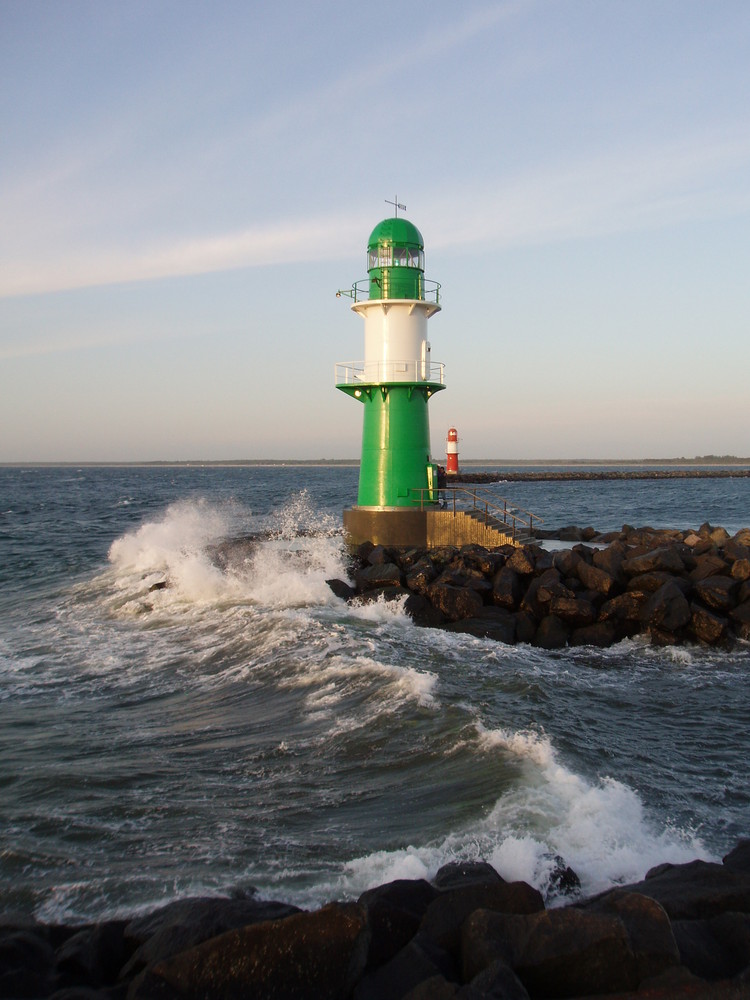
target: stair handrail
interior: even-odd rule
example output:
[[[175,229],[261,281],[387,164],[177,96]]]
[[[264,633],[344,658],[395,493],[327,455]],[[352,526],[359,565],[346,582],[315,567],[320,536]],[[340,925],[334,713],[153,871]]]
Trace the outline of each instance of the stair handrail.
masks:
[[[530,511],[513,504],[508,498],[488,494],[459,485],[447,484],[436,489],[424,488],[412,489],[410,493],[419,495],[419,509],[424,510],[426,506],[434,509],[436,491],[440,500],[450,492],[452,496],[452,512],[454,516],[457,512],[457,494],[466,494],[472,501],[472,508],[483,513],[485,524],[491,524],[492,520],[500,522],[502,526],[509,529],[514,541],[518,538],[518,527],[525,528],[528,537],[533,539],[534,523],[543,524],[544,519]]]

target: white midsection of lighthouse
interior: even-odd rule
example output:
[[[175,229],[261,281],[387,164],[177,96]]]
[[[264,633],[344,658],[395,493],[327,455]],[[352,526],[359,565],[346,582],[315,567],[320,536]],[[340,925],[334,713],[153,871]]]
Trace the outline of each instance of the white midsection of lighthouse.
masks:
[[[364,381],[371,382],[425,381],[430,379],[431,373],[430,345],[427,336],[427,320],[441,308],[434,303],[421,300],[371,300],[353,304],[352,309],[363,317],[365,324],[365,340]]]

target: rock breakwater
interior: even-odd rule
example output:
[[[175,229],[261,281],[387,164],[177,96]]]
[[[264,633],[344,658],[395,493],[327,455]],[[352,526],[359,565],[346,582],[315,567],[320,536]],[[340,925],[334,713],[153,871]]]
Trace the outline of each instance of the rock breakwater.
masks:
[[[396,550],[366,543],[357,549],[352,570],[353,584],[339,580],[328,581],[334,592],[350,602],[405,598],[404,607],[417,625],[442,628],[509,643],[529,643],[549,650],[575,644],[607,647],[629,636],[644,635],[657,645],[699,643],[729,648],[739,640],[750,640],[750,529],[744,528],[731,537],[725,529],[705,524],[696,530],[637,528],[624,524],[621,531],[599,534],[592,528],[567,527],[554,534],[573,546],[551,551],[535,543],[519,547],[507,545],[492,549],[480,547]],[[548,539],[554,532],[537,533]]]
[[[744,840],[718,864],[702,861],[654,867],[638,884],[622,886],[585,901],[576,897],[578,880],[561,858],[559,890],[571,894],[549,909],[539,891],[524,882],[507,882],[489,865],[480,861],[454,862],[439,870],[433,880],[400,880],[369,889],[355,902],[333,902],[313,912],[254,898],[204,898],[179,900],[143,916],[75,927],[52,926],[0,917],[0,995],[7,998],[49,997],[59,1000],[197,1000],[203,998],[250,998],[258,1000],[526,1000],[541,998],[616,997],[620,1000],[750,998],[750,841]]]

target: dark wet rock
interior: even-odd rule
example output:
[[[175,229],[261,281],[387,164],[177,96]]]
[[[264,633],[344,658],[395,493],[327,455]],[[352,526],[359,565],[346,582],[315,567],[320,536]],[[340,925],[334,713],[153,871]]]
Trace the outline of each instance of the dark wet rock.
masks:
[[[499,959],[509,964],[532,997],[574,997],[599,993],[611,993],[635,988],[639,983],[637,963],[621,919],[607,914],[583,912],[572,907],[523,915],[495,913],[480,909],[469,916],[463,927],[462,944],[464,979],[469,980]]]
[[[603,602],[599,612],[599,621],[628,622],[636,622],[640,620],[644,604],[647,599],[645,594],[634,591],[629,591]]]
[[[0,928],[0,997],[17,998],[32,998],[48,996],[52,991],[55,962],[55,954],[45,929],[39,926],[31,927],[8,927]]]
[[[415,562],[406,574],[406,585],[409,589],[421,594],[425,594],[431,584],[436,580],[438,573],[431,559],[425,555]]]
[[[133,953],[133,943],[125,940],[125,929],[128,922],[122,920],[108,922],[84,928],[66,940],[57,950],[56,959],[59,982],[67,986],[82,985],[93,987],[112,985],[117,981],[121,970]]]
[[[457,994],[459,987],[457,983],[450,981],[439,973],[429,978],[424,980],[404,995],[403,1000],[452,1000]]]
[[[385,547],[381,545],[375,545],[368,554],[365,561],[372,566],[382,565],[393,561],[389,553]]]
[[[750,579],[750,559],[743,558],[738,560],[733,563],[730,574],[733,579],[741,582]]]
[[[601,648],[606,648],[614,644],[618,638],[617,630],[611,621],[597,622],[592,625],[573,630],[569,638],[569,644],[573,646],[589,645]]]
[[[447,863],[440,868],[432,880],[433,885],[437,890],[444,891],[461,888],[507,884],[500,875],[489,863],[482,861],[456,861]]]
[[[733,609],[735,602],[735,596],[738,589],[737,581],[730,577],[721,575],[708,577],[696,582],[694,586],[694,591],[698,599],[707,607],[715,611],[726,613]]]
[[[444,627],[449,631],[469,634],[479,638],[491,639],[510,645],[514,644],[516,640],[516,620],[513,614],[500,607],[481,607],[476,616],[449,623]]]
[[[357,985],[353,993],[353,1000],[392,1000],[400,1000],[426,980],[438,978],[444,979],[440,966],[434,962],[434,956],[430,954],[416,941],[411,941],[388,962],[379,968],[366,974]]]
[[[405,588],[399,585],[384,585],[382,586],[377,586],[357,594],[354,600],[354,604],[363,605],[377,602],[382,600],[388,602],[401,600],[406,597],[410,596],[410,592]]]
[[[732,871],[750,875],[750,839],[741,839],[738,843],[722,860],[724,867]]]
[[[700,642],[711,645],[716,645],[725,640],[727,633],[727,619],[693,602],[690,607],[691,612],[689,624],[690,633]]]
[[[164,580],[165,581],[160,581],[153,584],[149,587],[147,592],[150,593],[156,592],[168,588],[168,581]]]
[[[561,856],[555,855],[550,858],[552,865],[547,881],[548,890],[552,896],[564,896],[575,895],[580,891],[581,885],[580,879],[576,872],[571,868]]]
[[[509,566],[505,565],[493,576],[493,587],[491,597],[493,604],[508,610],[513,610],[517,608],[523,595],[523,587],[519,575]]]
[[[282,920],[273,920],[229,931],[150,967],[135,980],[129,993],[130,1000],[143,1000],[160,996],[193,997],[251,997],[262,1000],[280,997],[303,1000],[343,999],[349,996],[364,972],[370,937],[365,909],[357,904],[333,903],[313,913],[297,913]]]
[[[605,571],[610,576],[619,584],[625,583],[625,576],[622,569],[623,563],[628,551],[626,544],[616,542],[603,549],[595,551],[592,560],[594,566]]]
[[[727,912],[709,919],[679,920],[673,922],[672,927],[682,963],[691,972],[702,979],[712,981],[732,978],[750,966],[750,915],[745,913]]]
[[[520,603],[520,610],[530,613],[539,621],[546,613],[546,608],[539,599],[538,594],[540,588],[541,582],[539,578],[535,578],[530,582]]]
[[[525,882],[483,884],[445,890],[428,907],[419,930],[419,940],[427,939],[435,946],[447,952],[457,960],[460,955],[461,929],[464,922],[475,910],[482,909],[498,913],[529,914],[545,909],[541,894]]]
[[[519,643],[531,643],[536,633],[538,622],[534,615],[529,612],[521,611],[514,615],[516,622],[516,641]]]
[[[674,634],[686,625],[690,619],[690,608],[687,600],[679,587],[670,581],[655,591],[643,606],[641,620],[653,630]]]
[[[416,593],[409,593],[404,602],[404,611],[416,624],[422,627],[438,628],[443,626],[446,620],[444,615],[428,601],[426,597]]]
[[[675,575],[681,575],[685,570],[684,563],[674,546],[651,549],[650,551],[642,555],[624,560],[622,564],[622,570],[629,577],[654,572],[665,572]]]
[[[456,994],[458,1000],[529,1000],[529,994],[521,981],[509,965],[501,959],[493,962],[484,969]]]
[[[569,633],[568,629],[561,619],[554,615],[550,614],[545,616],[540,622],[534,637],[532,641],[535,646],[549,650],[562,648],[567,645]]]
[[[344,581],[337,579],[330,579],[325,581],[326,583],[334,594],[341,599],[345,601],[349,601],[356,596],[356,590]]]
[[[581,556],[571,550],[562,550],[553,553],[553,564],[558,570],[563,578],[572,577],[577,577],[577,568],[581,560]]]
[[[685,864],[677,865],[665,864],[649,871],[642,882],[626,887],[631,891],[649,896],[661,904],[672,920],[706,918],[730,911],[750,913],[750,874],[719,864],[697,860]]]
[[[358,591],[364,591],[375,587],[401,584],[402,572],[396,564],[387,562],[364,566],[355,572],[355,579]]]
[[[750,560],[750,545],[744,544],[735,537],[725,541],[722,551],[725,558],[733,562],[739,560]]]
[[[124,940],[135,950],[124,972],[128,975],[133,974],[144,967],[196,946],[227,931],[257,923],[280,919],[300,912],[299,908],[290,904],[256,899],[190,898],[173,902],[145,916],[129,922],[124,929]]]
[[[636,961],[636,975],[638,982],[657,976],[680,963],[680,955],[669,918],[662,906],[651,897],[622,889],[615,889],[580,907],[586,911],[607,914],[621,920],[627,932],[630,948]]]
[[[631,577],[627,584],[627,591],[646,593],[653,593],[666,583],[671,582],[678,586],[683,593],[688,594],[692,589],[692,583],[688,580],[681,577],[676,577],[666,572],[660,571],[655,571]]]
[[[533,574],[535,566],[535,553],[531,546],[524,546],[516,549],[507,561],[505,565],[522,576],[528,576]]]
[[[696,567],[689,573],[691,581],[696,582],[715,575],[726,575],[730,567],[725,560],[714,553],[708,553],[696,558]]]
[[[428,596],[431,602],[445,617],[449,621],[458,621],[465,618],[475,617],[483,606],[482,598],[476,591],[467,587],[455,587],[445,584],[433,583],[428,590]]]
[[[597,617],[597,610],[591,602],[585,599],[576,597],[556,597],[549,603],[549,612],[565,623],[570,628],[579,628],[593,623]]]
[[[438,890],[425,880],[397,880],[366,891],[357,900],[367,911],[371,935],[367,964],[368,968],[378,967],[391,960],[415,936],[429,904],[438,896]]]
[[[578,577],[586,588],[602,594],[606,597],[610,595],[616,586],[616,582],[614,578],[604,570],[589,564],[582,560],[578,565],[576,570]]]

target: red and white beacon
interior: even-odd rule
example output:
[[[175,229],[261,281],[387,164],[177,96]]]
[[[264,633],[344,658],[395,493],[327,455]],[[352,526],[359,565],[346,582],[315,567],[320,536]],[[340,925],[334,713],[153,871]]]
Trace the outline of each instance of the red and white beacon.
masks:
[[[458,463],[458,435],[455,427],[451,427],[448,431],[446,442],[446,474],[457,474],[459,470]]]

